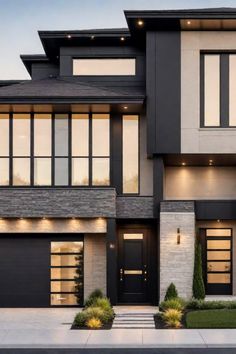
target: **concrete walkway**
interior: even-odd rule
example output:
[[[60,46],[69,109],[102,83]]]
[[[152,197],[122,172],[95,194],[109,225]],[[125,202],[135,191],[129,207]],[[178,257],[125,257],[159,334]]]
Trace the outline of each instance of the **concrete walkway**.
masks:
[[[166,330],[144,329],[124,329],[102,330],[95,331],[87,330],[70,330],[71,323],[75,314],[79,309],[0,309],[0,348],[172,348],[208,348],[212,347],[225,348],[236,347],[236,329],[222,330]]]

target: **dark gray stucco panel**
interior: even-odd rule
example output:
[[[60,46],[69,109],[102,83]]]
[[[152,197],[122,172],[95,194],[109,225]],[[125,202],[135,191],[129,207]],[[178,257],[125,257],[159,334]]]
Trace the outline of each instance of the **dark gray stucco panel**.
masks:
[[[74,188],[58,188],[54,189],[46,188],[35,189],[31,188],[4,189],[0,189],[0,216],[3,217],[85,217],[115,217],[116,213],[116,206],[115,202],[116,196],[115,188],[78,189]]]
[[[148,138],[148,154],[159,153],[180,153],[180,128],[181,92],[181,40],[179,31],[147,31],[146,58],[146,80],[147,102]]]

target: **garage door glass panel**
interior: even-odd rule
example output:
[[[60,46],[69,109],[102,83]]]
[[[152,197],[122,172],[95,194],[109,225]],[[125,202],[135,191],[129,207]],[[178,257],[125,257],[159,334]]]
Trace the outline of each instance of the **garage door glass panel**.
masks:
[[[67,241],[69,242],[51,242],[51,267],[50,271],[51,273],[51,305],[75,305],[77,304],[82,305],[83,301],[83,241],[77,241],[73,242]]]

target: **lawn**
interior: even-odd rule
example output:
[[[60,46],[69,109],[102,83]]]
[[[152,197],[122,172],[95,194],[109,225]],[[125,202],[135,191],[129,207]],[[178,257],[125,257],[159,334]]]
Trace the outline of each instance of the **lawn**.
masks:
[[[236,311],[235,309],[229,310],[231,309],[223,309],[219,310],[208,310],[192,311],[187,313],[186,318],[186,327],[189,328],[236,328]]]

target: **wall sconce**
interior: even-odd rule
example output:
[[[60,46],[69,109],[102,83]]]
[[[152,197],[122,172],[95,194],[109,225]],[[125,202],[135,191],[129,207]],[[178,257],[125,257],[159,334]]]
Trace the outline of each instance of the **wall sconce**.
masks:
[[[114,243],[110,243],[109,246],[110,249],[115,249],[115,244]]]
[[[179,246],[181,239],[180,228],[177,228],[177,243]]]

